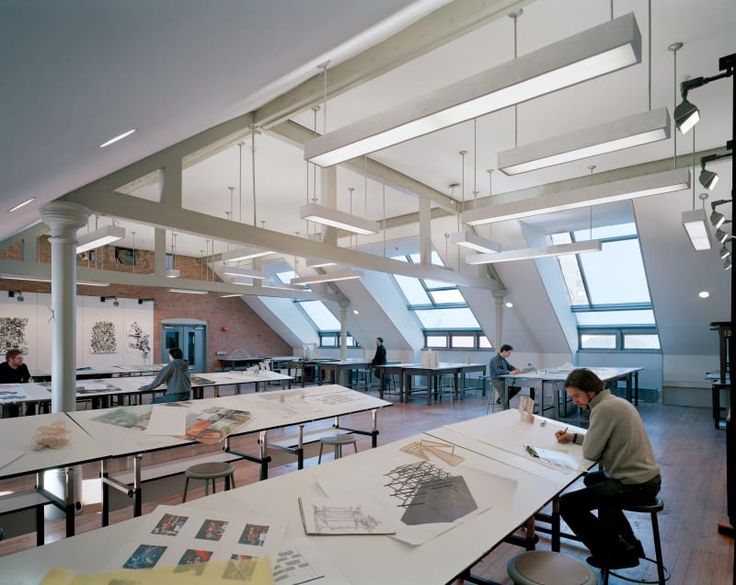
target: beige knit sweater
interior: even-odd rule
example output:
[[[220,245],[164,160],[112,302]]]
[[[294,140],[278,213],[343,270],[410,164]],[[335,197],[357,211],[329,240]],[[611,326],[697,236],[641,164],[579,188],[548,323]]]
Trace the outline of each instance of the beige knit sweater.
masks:
[[[630,402],[614,396],[608,390],[604,390],[593,399],[590,404],[591,409],[589,430],[583,435],[577,435],[576,442],[582,444],[584,457],[591,460],[601,460],[607,476],[620,481],[625,484],[637,484],[644,483],[652,479],[660,473],[651,445],[638,412]]]

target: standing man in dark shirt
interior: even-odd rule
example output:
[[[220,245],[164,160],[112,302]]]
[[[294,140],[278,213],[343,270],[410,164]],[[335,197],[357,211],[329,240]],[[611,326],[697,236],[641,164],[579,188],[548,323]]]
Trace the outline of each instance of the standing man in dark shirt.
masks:
[[[383,343],[383,337],[376,337],[376,351],[372,360],[371,365],[371,369],[374,374],[380,379],[381,377],[381,373],[379,369],[376,369],[376,366],[383,365],[387,364],[386,349]]]
[[[6,361],[0,364],[0,383],[24,383],[33,382],[27,366],[23,362],[22,352],[17,349],[11,349],[6,352]]]

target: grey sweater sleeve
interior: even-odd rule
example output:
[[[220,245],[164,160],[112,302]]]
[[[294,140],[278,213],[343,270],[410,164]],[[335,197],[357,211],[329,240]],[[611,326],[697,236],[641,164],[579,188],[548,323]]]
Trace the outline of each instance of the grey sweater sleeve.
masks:
[[[171,364],[167,364],[166,366],[159,371],[154,380],[150,383],[139,388],[140,391],[148,391],[152,390],[156,388],[160,385],[166,382],[171,375],[173,370]]]

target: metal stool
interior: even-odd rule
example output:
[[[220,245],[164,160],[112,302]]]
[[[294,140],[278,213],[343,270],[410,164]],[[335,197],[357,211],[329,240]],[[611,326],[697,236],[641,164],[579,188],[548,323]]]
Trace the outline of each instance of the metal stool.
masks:
[[[645,557],[641,559],[657,565],[658,580],[654,580],[638,579],[619,574],[611,570],[607,569],[602,569],[603,585],[608,585],[609,574],[628,582],[643,584],[655,584],[664,585],[670,577],[670,571],[664,566],[658,522],[658,518],[657,514],[664,509],[664,505],[661,499],[657,499],[655,503],[648,505],[633,505],[622,507],[624,511],[650,514],[655,552],[655,559]]]
[[[320,439],[320,447],[318,461],[318,465],[321,461],[323,451],[323,447],[326,445],[335,447],[335,459],[338,459],[342,457],[342,447],[348,444],[352,444],[354,448],[355,453],[357,453],[357,437],[352,433],[347,433],[335,435],[327,436]]]
[[[509,560],[507,564],[507,569],[509,576],[515,585],[597,585],[598,581],[597,576],[585,563],[557,552],[547,551],[529,551],[516,556]]]
[[[233,465],[225,462],[212,462],[194,465],[185,470],[185,484],[182,502],[186,502],[189,483],[190,479],[205,480],[205,496],[209,495],[209,483],[212,482],[212,493],[216,493],[216,480],[219,478],[224,478],[224,486],[225,491],[235,487],[234,476],[235,469]]]

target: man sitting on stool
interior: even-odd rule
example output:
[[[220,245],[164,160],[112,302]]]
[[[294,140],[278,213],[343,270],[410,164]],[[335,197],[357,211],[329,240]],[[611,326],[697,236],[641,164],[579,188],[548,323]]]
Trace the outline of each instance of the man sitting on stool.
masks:
[[[501,346],[498,354],[491,359],[490,366],[490,376],[492,384],[498,396],[496,403],[499,405],[504,394],[505,380],[502,376],[521,373],[521,371],[507,361],[512,352],[513,347],[507,344]],[[507,399],[507,403],[522,389],[519,387],[510,386],[509,389],[509,394]]]
[[[156,404],[180,401],[185,401],[191,399],[191,382],[189,372],[189,365],[188,361],[183,359],[183,353],[181,349],[174,347],[169,350],[169,356],[170,362],[163,368],[159,372],[152,382],[139,388],[140,392],[145,392],[153,390],[163,383],[166,382],[166,391],[164,395],[156,398],[151,403]]]

